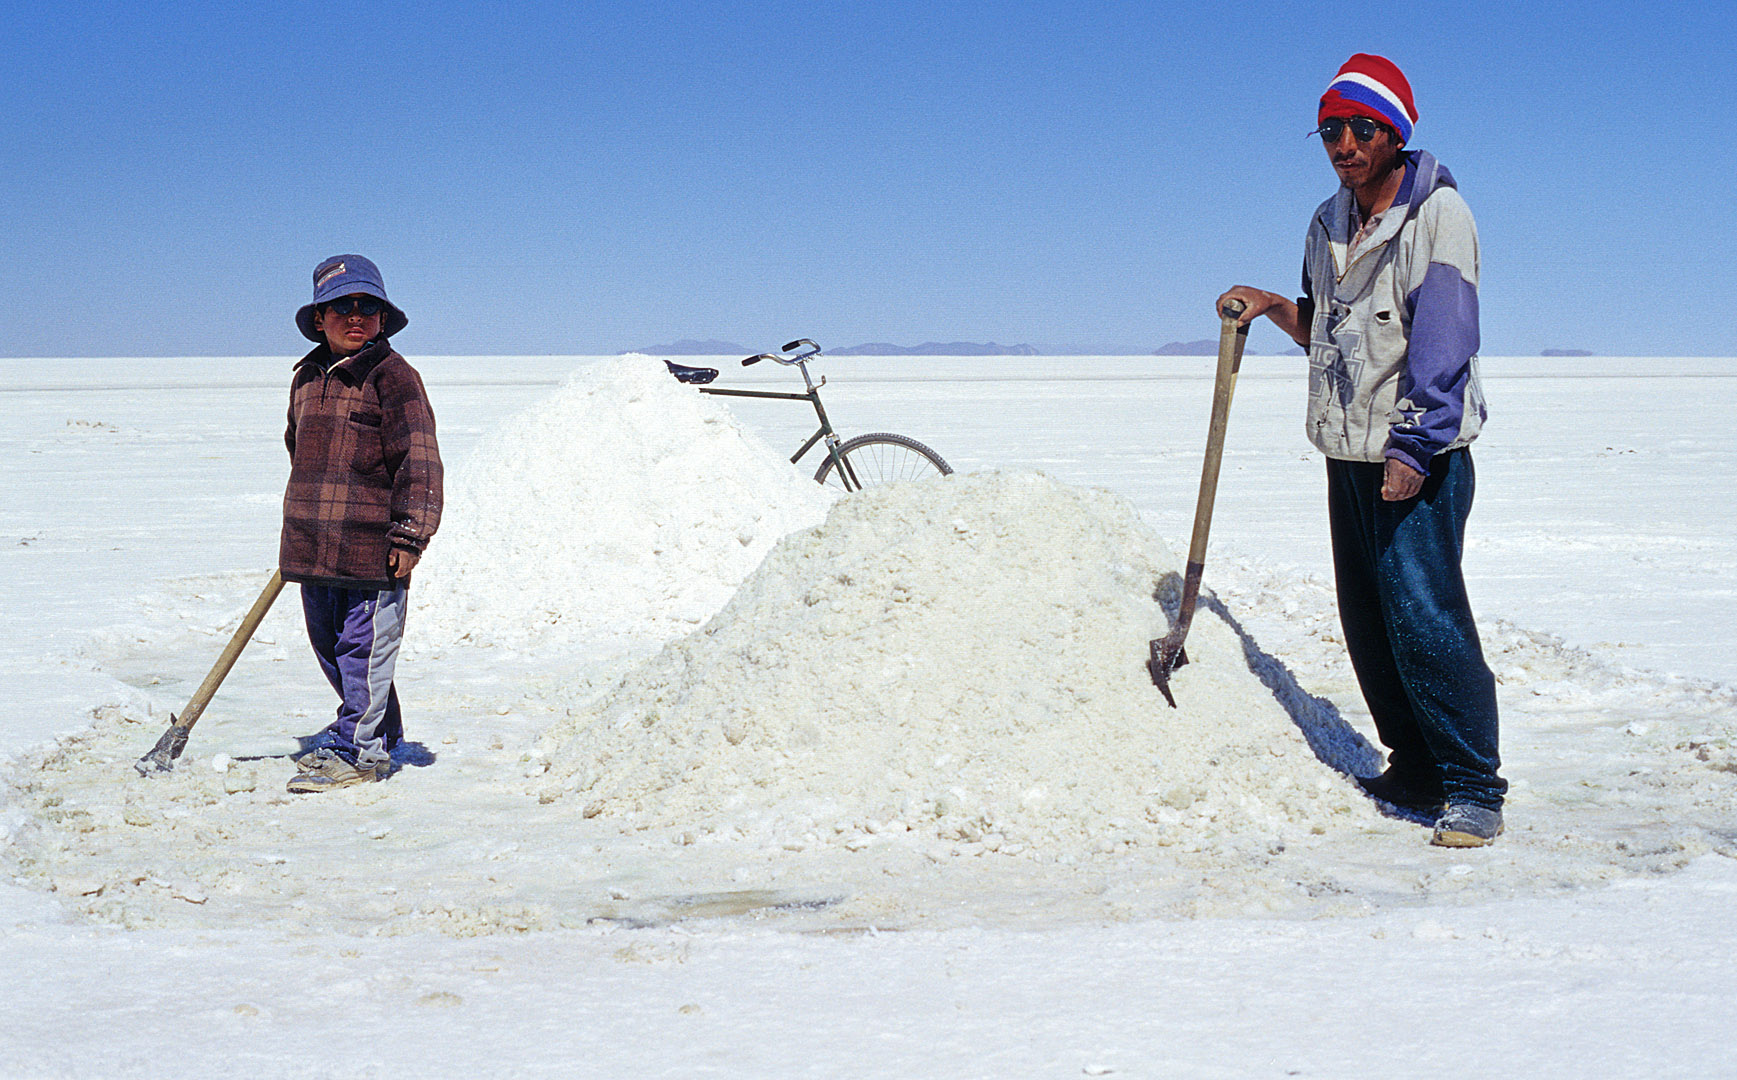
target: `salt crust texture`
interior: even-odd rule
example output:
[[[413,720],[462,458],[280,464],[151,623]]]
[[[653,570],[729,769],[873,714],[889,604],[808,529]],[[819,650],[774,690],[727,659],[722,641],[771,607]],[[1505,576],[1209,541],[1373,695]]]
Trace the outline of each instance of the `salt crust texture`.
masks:
[[[626,634],[658,641],[696,627],[719,608],[780,536],[820,521],[833,497],[742,426],[722,402],[672,378],[661,360],[631,353],[590,365],[475,451],[451,479],[443,527],[418,572],[411,646],[457,643],[522,647]]]
[[[635,925],[748,913],[814,929],[1257,913],[1358,914],[1384,904],[1502,897],[1667,872],[1710,850],[1732,853],[1731,775],[1737,766],[1731,689],[1625,670],[1518,627],[1486,627],[1490,661],[1503,683],[1505,743],[1515,775],[1509,833],[1488,852],[1444,858],[1423,844],[1427,822],[1379,815],[1343,773],[1372,773],[1379,757],[1338,715],[1358,707],[1327,583],[1221,558],[1173,683],[1181,709],[1165,707],[1140,663],[1174,602],[1176,561],[1118,498],[1024,474],[960,477],[851,496],[825,517],[826,494],[654,360],[628,357],[595,366],[510,427],[455,476],[448,523],[419,578],[410,652],[435,639],[440,662],[414,665],[418,757],[387,782],[304,799],[284,793],[290,760],[258,740],[307,686],[274,662],[305,655],[293,605],[274,610],[188,758],[168,777],[144,783],[129,768],[191,689],[156,677],[209,658],[249,605],[264,573],[228,573],[168,583],[124,623],[93,635],[85,656],[120,681],[85,729],[0,766],[0,869],[53,892],[77,915],[123,926],[308,926],[322,933],[510,933],[606,921]],[[1278,663],[1228,619],[1219,599],[1254,624]],[[668,641],[666,649],[623,678],[602,675]],[[286,730],[306,730],[308,710],[293,708]],[[752,575],[761,552],[800,528]]]
[[[598,701],[578,707],[538,748],[551,762],[541,797],[580,800],[587,817],[625,815],[640,827],[690,824],[797,843],[852,828],[875,833],[912,831],[977,843],[1012,854],[1036,846],[1051,856],[1248,833],[1274,843],[1375,815],[1334,770],[1375,764],[1363,739],[1298,692],[1285,704],[1255,671],[1277,668],[1208,605],[1198,613],[1172,686],[1179,708],[1168,707],[1144,670],[1146,643],[1167,629],[1157,593],[1176,590],[1176,560],[1123,499],[1106,492],[1067,487],[1039,474],[989,474],[880,488],[837,503],[823,525],[787,537],[703,630],[671,643]]]
[[[1374,753],[1342,724],[1333,702],[1355,703],[1327,583],[1224,559],[1189,640],[1194,662],[1174,675],[1180,710],[1165,707],[1140,668],[1146,639],[1162,627],[1151,585],[1173,581],[1172,560],[1116,498],[1027,475],[960,477],[848,498],[821,528],[792,536],[710,626],[675,643],[591,706],[570,673],[587,658],[551,643],[509,711],[499,702],[497,650],[456,648],[411,691],[422,752],[388,782],[302,798],[282,790],[293,769],[283,750],[249,750],[263,715],[246,707],[202,721],[199,746],[169,777],[140,782],[130,767],[189,689],[150,686],[148,656],[101,643],[91,658],[136,678],[93,712],[90,727],[0,766],[0,872],[53,892],[73,915],[120,926],[306,927],[320,934],[483,934],[740,917],[794,930],[982,924],[1044,927],[1079,920],[1274,914],[1356,916],[1388,905],[1497,899],[1672,872],[1711,850],[1737,856],[1730,781],[1737,762],[1732,689],[1613,667],[1545,636],[1497,625],[1485,639],[1503,686],[1515,773],[1509,832],[1486,852],[1445,854],[1424,844],[1428,822],[1379,814],[1330,763],[1369,771]],[[228,635],[253,597],[258,576],[231,574],[186,583],[160,613],[162,628],[228,611],[205,635],[148,635],[179,665]],[[298,701],[252,653],[230,689],[232,704]],[[1220,614],[1219,597],[1254,622],[1285,664],[1269,659]],[[268,651],[297,638],[296,612],[284,607],[267,619]]]

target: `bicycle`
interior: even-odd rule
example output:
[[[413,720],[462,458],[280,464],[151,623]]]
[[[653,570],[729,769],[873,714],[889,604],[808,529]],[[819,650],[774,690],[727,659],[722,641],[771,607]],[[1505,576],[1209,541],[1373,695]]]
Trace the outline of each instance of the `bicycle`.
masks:
[[[817,482],[849,492],[896,481],[951,474],[954,470],[930,447],[908,436],[879,431],[842,440],[833,429],[819,397],[819,388],[827,382],[823,375],[817,384],[810,376],[806,362],[821,355],[821,348],[809,338],[787,343],[779,353],[764,353],[741,360],[744,367],[768,360],[799,369],[807,391],[802,394],[705,386],[719,375],[718,369],[689,367],[664,361],[677,380],[697,385],[701,393],[721,396],[810,402],[817,415],[820,427],[789,459],[794,465],[818,443],[825,442],[828,454],[813,477]],[[793,356],[788,355],[805,346],[808,350]]]

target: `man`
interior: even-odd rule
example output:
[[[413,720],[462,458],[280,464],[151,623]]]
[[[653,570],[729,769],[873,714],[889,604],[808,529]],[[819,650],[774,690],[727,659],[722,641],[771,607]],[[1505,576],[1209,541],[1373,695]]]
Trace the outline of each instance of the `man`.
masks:
[[[1245,301],[1244,324],[1263,314],[1310,352],[1309,438],[1328,458],[1329,510],[1339,608],[1350,658],[1389,760],[1384,773],[1359,781],[1377,800],[1437,817],[1432,843],[1456,848],[1490,844],[1503,829],[1494,679],[1483,657],[1461,574],[1463,535],[1475,485],[1469,448],[1486,414],[1478,377],[1478,246],[1473,218],[1446,169],[1426,152],[1405,149],[1418,116],[1409,82],[1391,60],[1359,53],[1345,63],[1319,102],[1317,125],[1341,187],[1315,213],[1306,242],[1302,297],[1296,300],[1240,285],[1219,298]]]
[[[389,752],[403,734],[393,674],[404,623],[410,574],[438,526],[442,508],[442,472],[432,412],[419,374],[392,347],[389,337],[407,325],[407,317],[387,299],[380,273],[372,262],[354,254],[324,259],[315,269],[313,302],[297,311],[296,326],[317,346],[294,367],[285,439],[292,462],[286,491],[279,566],[285,581],[300,582],[308,635],[322,669],[341,699],[335,721],[316,737],[314,748],[297,758],[298,773],[287,783],[290,792],[311,793],[382,779],[391,766]]]

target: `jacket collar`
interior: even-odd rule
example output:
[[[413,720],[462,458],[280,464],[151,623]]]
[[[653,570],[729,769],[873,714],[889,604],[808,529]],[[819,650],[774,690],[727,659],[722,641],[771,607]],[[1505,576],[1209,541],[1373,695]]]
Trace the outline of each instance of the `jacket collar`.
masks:
[[[324,373],[347,373],[359,382],[367,378],[372,369],[393,352],[389,338],[382,336],[377,338],[355,354],[335,360],[328,344],[322,342],[295,364],[297,370],[311,366]]]
[[[1418,212],[1424,202],[1438,187],[1456,187],[1450,172],[1426,151],[1404,151],[1405,173],[1392,205],[1385,211],[1375,230],[1361,248],[1355,266],[1347,266],[1347,256],[1351,239],[1357,228],[1355,193],[1343,185],[1322,207],[1318,217],[1326,232],[1342,292],[1354,294],[1361,291],[1366,269],[1372,271],[1380,262],[1378,254]]]

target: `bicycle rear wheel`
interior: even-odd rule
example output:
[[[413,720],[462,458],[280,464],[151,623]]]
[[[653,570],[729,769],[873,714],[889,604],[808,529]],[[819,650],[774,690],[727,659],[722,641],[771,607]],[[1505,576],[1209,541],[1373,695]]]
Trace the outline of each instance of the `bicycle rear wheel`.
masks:
[[[815,476],[816,482],[845,491],[852,491],[896,481],[921,479],[951,474],[953,470],[936,452],[914,439],[893,433],[873,433],[853,437],[840,444],[838,457],[844,462],[845,475],[840,476],[831,455],[825,458]]]

